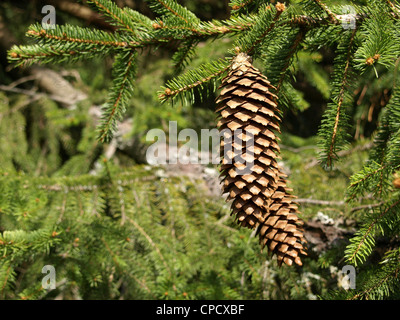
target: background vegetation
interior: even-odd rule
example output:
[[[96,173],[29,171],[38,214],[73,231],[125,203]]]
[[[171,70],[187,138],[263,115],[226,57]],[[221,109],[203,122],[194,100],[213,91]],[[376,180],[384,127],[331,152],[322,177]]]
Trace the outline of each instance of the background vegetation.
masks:
[[[168,121],[177,121],[179,130],[190,127],[197,131],[215,128],[215,93],[211,92],[207,99],[187,104],[177,100],[174,104],[160,103],[157,93],[164,84],[176,75],[177,69],[172,66],[174,44],[143,50],[140,57],[134,91],[113,139],[106,143],[99,142],[96,129],[101,117],[100,106],[106,101],[112,80],[112,57],[106,56],[72,63],[35,65],[22,69],[13,69],[7,60],[7,51],[15,44],[34,43],[24,35],[31,24],[42,21],[42,5],[53,4],[57,11],[57,24],[68,24],[110,31],[115,29],[101,15],[88,9],[85,1],[60,0],[12,1],[4,0],[0,5],[0,299],[242,299],[397,298],[399,258],[398,190],[394,184],[393,170],[386,172],[379,192],[356,183],[375,168],[367,161],[376,149],[376,137],[385,134],[379,126],[389,106],[393,115],[391,131],[398,130],[398,101],[391,99],[398,74],[398,47],[393,48],[390,67],[378,64],[368,69],[353,83],[350,113],[349,145],[338,153],[339,159],[329,171],[319,164],[321,141],[317,135],[325,112],[329,106],[336,46],[328,41],[315,48],[303,44],[290,65],[291,78],[287,82],[288,100],[282,99],[283,120],[281,140],[282,162],[300,206],[308,244],[308,256],[303,259],[303,267],[277,267],[276,262],[261,251],[254,234],[237,226],[230,217],[229,206],[220,194],[217,166],[183,165],[152,166],[146,163],[144,155],[149,142],[145,141],[146,131],[155,128],[168,129]],[[190,69],[224,56],[234,43],[229,37],[200,41],[190,63]],[[188,0],[179,1],[203,20],[230,18],[230,1]],[[365,239],[366,249],[355,258],[351,250],[357,241],[386,209],[395,211],[386,222]],[[357,291],[341,289],[342,267],[351,263],[357,267]],[[57,289],[49,291],[42,289],[43,265],[54,265],[57,273]],[[155,15],[144,1],[116,0],[118,7],[127,6],[153,19]],[[274,61],[267,54],[255,63],[263,70],[274,66]],[[348,1],[324,1],[330,5],[348,4]],[[372,1],[351,1],[355,5],[371,5]],[[375,26],[365,25],[365,34]]]

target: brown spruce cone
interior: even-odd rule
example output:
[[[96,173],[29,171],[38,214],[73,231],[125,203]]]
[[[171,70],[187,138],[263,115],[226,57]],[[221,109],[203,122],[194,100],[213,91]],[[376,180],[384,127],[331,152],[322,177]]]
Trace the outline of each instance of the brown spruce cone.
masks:
[[[286,181],[283,174],[281,174],[277,189],[271,197],[267,206],[265,207],[266,211],[264,220],[260,222],[257,231],[262,247],[267,246],[269,253],[276,254],[279,267],[283,262],[288,265],[292,265],[294,261],[298,265],[303,265],[299,256],[301,254],[307,255],[301,242],[306,242],[303,235],[303,231],[300,227],[303,223],[298,216],[298,207],[292,200],[293,196],[288,192],[292,191],[286,185]]]
[[[227,201],[232,200],[232,213],[240,225],[252,229],[257,228],[262,247],[266,246],[271,253],[277,255],[279,266],[283,262],[290,265],[294,262],[298,265],[302,264],[298,254],[305,254],[301,243],[304,239],[302,232],[296,227],[302,223],[297,216],[297,206],[290,200],[294,197],[287,192],[286,182],[277,162],[280,150],[275,132],[280,132],[279,125],[280,118],[276,102],[277,97],[268,90],[274,88],[265,76],[252,66],[251,59],[247,54],[239,53],[232,62],[228,75],[223,80],[221,86],[222,90],[217,100],[217,111],[221,116],[218,125],[222,137],[221,144],[221,173],[223,184],[223,191],[228,194]]]

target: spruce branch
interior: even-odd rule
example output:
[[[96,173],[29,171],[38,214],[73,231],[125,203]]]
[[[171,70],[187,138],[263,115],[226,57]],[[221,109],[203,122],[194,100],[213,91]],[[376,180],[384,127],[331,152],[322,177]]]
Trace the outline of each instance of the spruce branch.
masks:
[[[364,288],[358,293],[347,298],[347,300],[358,300],[362,299],[375,300],[384,298],[390,295],[390,292],[395,290],[398,286],[400,267],[392,265],[390,266],[383,266],[378,272],[374,273],[374,277],[364,285]]]
[[[366,166],[359,172],[355,174],[351,177],[351,182],[347,190],[348,194],[348,201],[350,201],[356,197],[361,195],[367,191],[379,194],[385,189],[385,184],[383,183],[383,179],[387,174],[388,169],[387,165],[383,165],[371,160],[370,160]]]
[[[394,16],[394,17],[398,19],[400,16],[400,9],[398,5],[393,4],[393,2],[389,0],[386,0],[386,3],[390,8]]]
[[[198,18],[191,12],[184,7],[179,4],[174,0],[147,0],[149,3],[151,8],[156,12],[162,16],[171,16],[177,17],[181,24],[195,28],[200,23],[200,19]]]
[[[274,28],[277,21],[283,12],[286,8],[284,4],[278,2],[274,9],[269,6],[265,6],[260,9],[258,13],[258,19],[250,30],[249,29],[248,35],[238,41],[237,45],[240,49],[241,52],[245,52],[250,55],[254,56],[255,51],[258,46],[264,39],[267,34]]]
[[[14,46],[9,50],[8,55],[9,61],[17,66],[29,66],[35,63],[51,63],[74,62],[83,58],[87,59],[104,55],[108,55],[119,49],[129,46],[122,36],[97,30],[68,25],[58,25],[53,29],[44,30],[40,24],[35,24],[30,26],[26,36],[32,37],[39,42],[33,45],[28,45]]]
[[[301,26],[316,27],[324,25],[328,25],[330,22],[327,20],[322,18],[318,18],[305,15],[296,15],[285,21],[278,24],[281,25],[286,24],[296,26]]]
[[[388,137],[387,148],[386,160],[388,164],[391,168],[393,172],[397,170],[400,166],[400,156],[398,151],[400,147],[400,88],[394,88],[394,91],[387,107],[386,112],[386,121],[387,129],[390,133]]]
[[[101,122],[98,128],[99,134],[99,140],[102,142],[109,141],[112,136],[113,132],[115,132],[117,128],[117,121],[121,119],[129,99],[132,93],[136,71],[136,63],[137,51],[128,51],[119,54],[116,58],[113,69],[114,77],[113,83],[107,103],[103,106],[102,110],[103,110]]]
[[[339,22],[335,14],[330,10],[326,4],[325,4],[320,0],[314,0],[317,5],[326,13],[328,17],[330,22],[334,24],[338,24]]]
[[[376,162],[381,164],[383,166],[386,161],[386,156],[388,144],[392,134],[390,130],[389,121],[389,117],[391,104],[389,104],[386,109],[381,113],[380,118],[379,124],[374,139],[374,147],[370,155],[370,159]],[[396,94],[394,94],[391,99],[392,100]]]
[[[154,21],[129,8],[121,9],[110,0],[89,0],[90,4],[116,26],[114,34],[66,25],[44,30],[37,24],[30,27],[27,35],[37,41],[35,45],[14,47],[9,53],[9,60],[19,65],[60,62],[115,54],[113,81],[99,129],[99,140],[104,142],[110,139],[129,102],[136,71],[137,48],[176,46],[172,61],[178,70],[186,68],[186,72],[167,82],[160,96],[162,102],[179,98],[189,100],[215,92],[217,84],[233,60],[228,57],[209,62],[195,69],[188,68],[200,42],[210,39],[234,37],[235,45],[242,51],[262,60],[269,80],[287,100],[296,101],[298,110],[303,105],[300,94],[291,84],[286,76],[297,69],[315,74],[323,68],[309,69],[302,50],[297,63],[292,60],[303,43],[306,50],[313,51],[338,43],[332,81],[331,101],[324,116],[319,134],[323,153],[321,157],[330,165],[334,159],[345,154],[341,149],[347,140],[348,116],[355,95],[350,88],[353,81],[353,70],[364,72],[379,64],[391,71],[398,56],[399,10],[396,1],[368,1],[365,6],[354,6],[356,13],[339,15],[345,6],[327,6],[323,0],[297,1],[286,10],[283,4],[267,6],[263,0],[234,0],[230,2],[234,15],[225,20],[202,21],[175,0],[149,0],[150,5],[160,16]],[[54,178],[20,176],[8,178],[11,183],[0,183],[0,207],[4,218],[24,227],[44,221],[42,212],[49,213],[45,223],[54,222],[62,229],[74,221],[84,222],[74,224],[57,249],[67,261],[75,261],[65,270],[69,275],[84,274],[80,289],[84,297],[87,284],[97,286],[97,271],[92,265],[100,266],[100,274],[119,277],[117,283],[104,284],[108,292],[119,292],[122,287],[130,287],[153,298],[163,296],[165,287],[177,291],[187,285],[192,288],[193,276],[200,280],[203,270],[197,269],[196,262],[216,252],[210,244],[219,239],[225,246],[226,238],[209,232],[207,242],[197,228],[201,220],[207,227],[232,232],[232,228],[221,225],[225,218],[202,214],[208,209],[216,213],[215,200],[211,205],[201,197],[197,198],[198,186],[184,185],[184,191],[180,191],[181,181],[165,179],[158,181],[158,173],[152,176],[114,175],[112,167],[105,163],[106,176],[59,177],[64,171],[56,171]],[[398,196],[398,184],[394,184],[393,173],[400,168],[400,108],[398,89],[394,84],[390,102],[382,105],[383,111],[373,149],[363,169],[351,178],[348,192],[350,200],[369,191],[376,199],[372,204],[355,207],[352,211],[366,210],[361,227],[347,248],[346,256],[351,263],[361,265],[371,256],[377,236],[394,237],[398,234],[400,203]],[[57,232],[33,235],[16,230],[14,235],[4,233],[2,220],[0,239],[0,291],[2,298],[13,297],[12,286],[19,285],[15,266],[35,256],[47,255],[54,246]],[[398,251],[394,250],[384,260],[371,281],[366,281],[358,292],[349,294],[353,298],[390,297],[391,293],[398,294]],[[241,276],[241,290],[245,292],[244,278],[256,273],[253,262],[246,258],[236,271],[232,268],[221,275],[220,279],[231,276],[234,282]],[[255,101],[250,105],[237,104],[226,90],[235,108],[229,111],[225,109],[223,117],[233,124],[241,123],[249,114],[245,108],[258,108]],[[259,89],[262,76],[256,81],[251,80],[252,89],[246,88],[250,79],[231,79],[239,94],[251,90],[259,97],[268,90]],[[16,107],[8,109],[8,104],[0,116],[9,119],[12,114],[18,114],[16,134],[22,135],[25,120]],[[218,255],[247,253],[250,241],[244,245],[240,242],[230,249],[218,251]],[[32,299],[43,294],[33,285],[13,296]],[[351,16],[357,23],[357,29],[344,32],[340,23]],[[76,155],[68,165],[77,167],[85,161],[85,155]],[[379,89],[396,81],[396,76],[380,78]],[[57,143],[51,136],[39,153],[44,154]],[[292,210],[287,198],[277,204],[283,205],[282,217]],[[42,206],[32,206],[38,193],[48,202]],[[275,123],[265,116],[258,126],[260,130]],[[2,141],[18,145],[25,139],[8,137]],[[303,199],[299,203],[329,204],[323,200]],[[29,132],[37,141],[45,137],[35,129]],[[271,102],[271,111],[259,109],[262,114],[280,113]],[[85,142],[68,153],[81,152],[89,143]],[[280,190],[274,194],[278,200],[284,190],[282,181],[278,181]],[[18,152],[21,159],[28,148],[24,145]],[[25,94],[30,92],[10,88],[2,88]],[[223,294],[236,296],[233,288]],[[133,233],[138,236],[132,241],[126,237]],[[39,165],[47,158],[39,154]],[[312,76],[304,75],[313,86]],[[14,159],[10,157],[11,168],[15,168]],[[232,255],[220,259],[232,261]],[[76,260],[82,269],[76,272]],[[194,248],[186,251],[189,241]],[[327,87],[325,78],[320,88]],[[58,126],[51,124],[49,132]],[[367,91],[366,97],[375,94]],[[63,140],[63,146],[71,142]],[[175,184],[171,189],[167,183]],[[254,175],[255,182],[261,181]]]
[[[398,130],[398,131],[394,133],[391,139],[388,147],[387,156],[388,163],[390,167],[392,172],[394,172],[400,168],[400,156],[398,150],[400,150],[400,130]]]
[[[117,6],[114,1],[108,0],[89,0],[88,3],[97,9],[110,19],[110,22],[122,30],[125,30],[135,35],[136,35],[136,26],[133,22],[133,17],[137,18],[138,16],[136,13],[134,17],[132,14],[129,14],[125,11]],[[146,21],[147,19],[140,15],[140,21]]]
[[[138,32],[142,31],[144,32],[148,32],[148,30],[152,30],[154,22],[148,17],[128,7],[126,7],[122,9],[125,14],[129,17],[129,19],[133,24],[134,25],[136,34],[138,35]]]
[[[301,42],[304,38],[306,34],[306,30],[301,28],[299,32],[297,34],[292,44],[289,49],[289,51],[284,60],[286,61],[281,71],[281,76],[276,86],[276,90],[277,94],[280,90],[283,82],[285,80],[286,72],[290,65],[291,60],[295,53],[296,53]]]
[[[254,41],[258,43],[262,41],[263,37],[276,26],[292,25],[305,26],[316,26],[326,24],[328,20],[321,18],[310,17],[302,15],[298,16],[291,15],[289,19],[274,21],[267,27],[262,23],[257,15],[240,15],[223,21],[201,22],[193,26],[183,25],[160,25],[151,21],[135,11],[128,8],[121,9],[112,4],[111,0],[94,0],[93,5],[118,22],[116,25],[122,30],[126,30],[130,36],[108,35],[99,31],[91,31],[85,28],[76,34],[70,36],[57,32],[53,34],[50,30],[43,30],[33,27],[28,35],[54,43],[58,41],[70,42],[68,49],[51,47],[39,48],[34,45],[25,47],[21,46],[25,53],[10,49],[8,56],[9,60],[18,66],[29,65],[40,61],[44,63],[69,61],[73,62],[81,58],[91,58],[95,56],[96,49],[92,46],[98,46],[98,51],[105,55],[109,54],[111,49],[122,49],[129,48],[134,49],[160,45],[177,40],[186,41],[204,39],[230,34],[234,35],[243,31],[253,29],[257,22],[259,26],[258,38],[250,37],[245,46],[250,52],[255,48]],[[275,18],[277,20],[284,8],[280,3]],[[355,18],[364,20],[364,16],[360,15]],[[79,36],[84,36],[81,42]],[[57,25],[56,30],[61,30]],[[182,33],[183,29],[187,31]]]
[[[395,32],[394,33],[395,27],[393,21],[388,19],[380,12],[375,12],[370,14],[369,18],[364,20],[363,24],[360,29],[360,32],[363,38],[363,42],[356,52],[354,57],[355,67],[363,73],[372,66],[376,71],[375,65],[379,64],[387,68],[393,66],[398,54],[398,43]]]
[[[345,256],[347,261],[356,265],[356,267],[358,263],[363,263],[370,254],[371,254],[373,246],[375,245],[375,238],[378,232],[383,233],[383,226],[382,226],[389,215],[394,214],[399,211],[400,200],[398,199],[391,204],[384,208],[377,214],[372,216],[368,219],[369,221],[362,228],[358,230],[355,236],[350,241],[350,243],[346,249]]]
[[[109,33],[100,30],[85,28],[69,25],[58,25],[53,29],[44,30],[40,24],[30,25],[26,35],[37,39],[39,44],[50,45],[58,45],[63,42],[76,45],[76,50],[84,49],[82,50],[89,49],[93,46],[98,47],[99,52],[106,47],[123,48],[128,46],[128,44],[123,37],[117,34]]]
[[[400,160],[398,155],[398,151],[400,146],[399,142],[400,118],[400,96],[398,88],[394,88],[391,98],[385,109],[381,114],[379,124],[376,135],[373,142],[373,149],[371,150],[369,160],[363,168],[351,177],[349,186],[347,192],[349,201],[366,192],[371,192],[375,195],[382,196],[391,191],[390,184],[388,177],[400,167]]]
[[[356,287],[354,290],[340,291],[336,291],[330,294],[330,299],[343,300],[376,300],[391,299],[392,294],[396,295],[399,287],[399,273],[400,269],[399,264],[399,250],[397,249],[387,251],[378,266],[368,266],[366,270],[361,271],[360,277],[357,277]]]
[[[230,1],[229,5],[232,9],[233,11],[237,11],[247,6],[253,2],[255,0],[233,0],[231,1]]]
[[[334,161],[337,157],[336,153],[340,142],[342,142],[346,134],[345,130],[347,122],[344,107],[344,102],[349,81],[351,64],[354,48],[354,41],[357,29],[355,28],[346,40],[339,45],[335,64],[336,68],[336,73],[333,80],[334,88],[332,93],[333,95],[333,102],[328,105],[328,108],[324,115],[319,132],[320,139],[320,143],[322,147],[321,160],[327,167],[331,167]]]
[[[347,55],[347,57],[345,67],[343,73],[343,77],[338,97],[336,117],[335,120],[332,136],[329,148],[329,152],[327,158],[327,162],[328,166],[330,166],[333,158],[334,156],[334,147],[336,142],[336,138],[339,124],[341,110],[343,102],[344,96],[344,92],[347,84],[347,80],[350,66],[351,52],[351,50],[349,49]],[[352,47],[356,31],[356,29],[355,28],[350,39],[349,47],[350,48]]]
[[[187,41],[197,41],[220,37],[224,35],[233,36],[243,31],[251,28],[257,19],[257,15],[237,15],[239,16],[232,17],[226,20],[222,20],[202,21],[195,27],[184,25],[176,24],[176,19],[169,18],[165,24],[163,19],[154,23],[153,22],[154,34],[148,39],[154,41],[161,41],[161,42],[178,40]]]
[[[159,93],[159,98],[162,103],[172,98],[179,97],[190,101],[194,101],[193,89],[203,89],[210,85],[210,81],[214,89],[216,88],[216,84],[223,74],[229,67],[230,59],[226,58],[203,64],[199,67],[188,71],[167,82],[165,90]]]
[[[178,49],[174,54],[172,58],[172,61],[174,65],[176,72],[177,73],[178,73],[184,69],[195,55],[198,42],[197,40],[189,40],[183,42]]]
[[[258,9],[260,6],[264,4],[263,0],[231,0],[229,4],[229,7],[230,5],[232,11],[231,12],[232,14],[245,13],[249,13],[253,11]]]
[[[132,224],[133,224],[136,229],[143,235],[150,244],[156,251],[158,255],[163,263],[166,269],[169,273],[171,276],[172,274],[171,270],[166,261],[159,248],[149,235],[146,232],[136,221],[128,217],[128,221]]]
[[[77,51],[75,45],[67,44],[61,48],[49,45],[40,45],[34,44],[32,45],[20,45],[18,46],[14,45],[8,52],[8,60],[12,63],[14,63],[14,67],[28,67],[34,64],[62,63],[67,62],[75,62],[82,59],[88,59],[102,55],[106,55],[111,52],[104,48],[100,53],[97,47],[93,47],[89,49]]]

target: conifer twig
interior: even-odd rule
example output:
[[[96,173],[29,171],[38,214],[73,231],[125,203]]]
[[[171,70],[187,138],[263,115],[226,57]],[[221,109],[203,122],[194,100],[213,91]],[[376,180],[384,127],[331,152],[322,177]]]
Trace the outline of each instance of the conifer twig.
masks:
[[[317,5],[324,11],[326,12],[329,18],[330,22],[334,24],[338,24],[339,22],[339,21],[334,13],[320,0],[314,0]]]
[[[265,31],[253,44],[247,52],[248,55],[252,55],[254,51],[258,44],[262,42],[266,35],[274,28],[277,21],[283,12],[286,8],[284,4],[279,2],[278,2],[275,7],[276,8],[276,12],[274,17],[271,23],[267,29]],[[266,10],[270,10],[269,6],[264,9]]]
[[[94,4],[96,6],[102,11],[103,11],[115,21],[122,25],[129,31],[134,34],[136,34],[136,32],[132,29],[130,25],[126,24],[118,15],[113,12],[112,11],[97,0],[90,0],[90,2]],[[120,12],[123,12],[121,9]],[[129,17],[126,18],[129,19]]]
[[[109,99],[109,104],[105,106],[104,111],[102,122],[100,126],[99,140],[103,142],[109,139],[111,134],[115,129],[117,118],[121,116],[122,109],[125,108],[125,103],[126,96],[130,96],[130,88],[129,87],[132,80],[132,75],[135,71],[135,65],[134,60],[136,56],[136,51],[131,51],[125,61],[123,73],[115,75],[118,78],[114,79],[115,82],[113,90]]]
[[[28,35],[40,38],[44,38],[52,40],[54,40],[62,42],[68,42],[80,44],[83,43],[91,45],[95,45],[103,47],[105,46],[120,47],[127,47],[129,43],[125,42],[121,41],[122,42],[114,41],[106,41],[90,39],[74,38],[70,37],[66,34],[65,33],[63,37],[51,34],[50,34],[43,29],[39,32],[38,32],[34,30],[29,30],[27,33]]]
[[[363,235],[357,247],[353,252],[351,256],[346,260],[350,261],[353,261],[369,235],[373,231],[374,227],[380,219],[388,213],[391,209],[399,204],[400,204],[400,200],[398,200],[388,207],[375,218],[370,224],[367,230]]]
[[[367,180],[372,176],[378,173],[378,172],[380,173],[384,170],[386,169],[386,165],[382,165],[384,166],[381,166],[375,170],[365,175],[365,176],[358,180],[351,183],[349,187],[349,189],[353,188],[357,185],[358,185],[363,182]],[[357,194],[353,194],[348,200],[349,201],[353,199],[356,195]]]
[[[148,234],[138,223],[129,217],[127,217],[127,218],[135,227],[147,240],[156,251],[170,275],[172,275],[171,269],[170,268],[166,262],[166,261],[159,248]]]
[[[11,272],[12,265],[10,264],[7,269],[6,274],[7,274],[4,281],[2,285],[1,291],[1,295],[4,299],[4,291],[5,287],[6,287],[10,272]]]
[[[325,19],[321,18],[316,18],[304,15],[300,15],[293,17],[289,20],[279,24],[279,25],[284,24],[286,24],[298,26],[315,26],[329,23],[330,22]]]
[[[174,10],[169,6],[167,5],[165,1],[161,0],[153,0],[157,2],[163,7],[167,10],[169,11],[175,16],[182,20],[187,24],[189,24],[188,20],[184,18],[184,17]]]
[[[357,28],[355,28],[352,33],[347,53],[346,62],[343,73],[343,77],[339,94],[338,93],[338,98],[336,114],[331,140],[327,157],[327,166],[331,166],[334,156],[334,148],[339,124],[342,105],[344,98],[345,89],[347,84],[347,79],[350,66],[351,54],[352,45],[354,40]]]
[[[179,89],[173,91],[167,88],[164,93],[159,95],[160,100],[163,100],[168,97],[172,97],[184,91],[189,90],[206,83],[212,79],[216,77],[225,72],[228,68],[227,66],[226,68],[214,73],[207,77],[197,81],[189,85],[183,87]]]
[[[281,76],[279,81],[276,87],[276,92],[279,92],[285,77],[285,73],[287,69],[290,65],[290,61],[292,57],[296,51],[297,48],[301,42],[303,40],[306,33],[305,30],[301,29],[299,33],[297,34],[296,38],[290,48],[289,54],[288,54],[286,58],[285,57],[286,62],[281,73]]]
[[[387,0],[386,1],[387,5],[388,4],[392,11],[393,15],[397,18],[399,18],[399,17],[400,11],[399,13],[399,8],[396,7],[392,2],[393,1]]]
[[[200,66],[198,69],[190,70],[185,74],[178,76],[177,81],[167,83],[168,87],[158,96],[161,102],[165,102],[167,99],[172,98],[180,94],[188,91],[194,88],[204,85],[224,73],[229,67],[229,59],[220,60],[207,64],[208,67],[215,71],[211,73],[205,72],[205,68],[204,65]]]
[[[253,2],[255,0],[246,0],[242,2],[239,4],[235,4],[231,6],[232,10],[236,11],[241,9],[247,6]]]
[[[395,268],[392,272],[389,273],[383,278],[378,282],[372,286],[354,295],[347,299],[348,300],[354,300],[359,299],[363,296],[365,296],[367,295],[376,288],[378,288],[384,283],[389,280],[394,276],[394,277],[398,277],[398,273],[400,272],[400,267],[397,267],[399,268]]]

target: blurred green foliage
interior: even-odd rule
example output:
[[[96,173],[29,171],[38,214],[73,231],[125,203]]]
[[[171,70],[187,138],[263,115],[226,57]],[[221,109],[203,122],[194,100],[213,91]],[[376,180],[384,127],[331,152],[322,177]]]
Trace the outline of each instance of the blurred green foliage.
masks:
[[[73,108],[63,108],[46,94],[34,99],[22,93],[0,92],[0,260],[0,298],[8,299],[315,299],[328,296],[329,292],[338,290],[344,250],[362,217],[357,207],[374,203],[375,199],[367,198],[358,203],[345,203],[351,176],[362,169],[368,158],[380,112],[396,77],[381,66],[367,69],[359,80],[352,119],[352,143],[332,170],[325,171],[318,163],[317,130],[330,96],[334,49],[328,45],[317,49],[307,46],[307,41],[292,61],[288,90],[292,93],[283,108],[282,161],[295,195],[306,201],[300,202],[301,217],[306,221],[315,221],[319,212],[333,219],[336,227],[345,230],[334,244],[328,241],[323,227],[312,229],[316,242],[309,243],[309,256],[305,258],[303,267],[281,268],[261,250],[253,233],[238,228],[229,216],[229,208],[220,195],[212,193],[202,175],[192,176],[174,169],[145,166],[141,160],[123,150],[117,150],[109,160],[104,156],[111,144],[99,144],[95,131],[98,120],[89,111],[105,102],[111,82],[112,59],[108,57],[58,66],[45,66],[57,71],[78,71],[79,78],[66,78],[88,97]],[[177,121],[179,129],[192,128],[198,131],[215,127],[214,96],[192,105],[178,102],[161,105],[156,92],[176,74],[171,61],[172,51],[168,47],[146,52],[139,61],[137,79],[123,119],[129,123],[128,131],[120,138],[125,144],[135,141],[132,153],[144,150],[149,143],[145,138],[147,131],[154,128],[168,129],[168,121]],[[27,42],[24,35],[29,25],[41,19],[40,8],[43,2],[3,1],[0,5],[0,12],[9,30],[19,44]],[[233,43],[232,39],[218,39],[201,42],[187,70],[224,56]],[[229,17],[227,1],[183,1],[202,19]],[[41,291],[42,267],[47,264],[55,265],[57,272],[57,290]],[[58,22],[87,27],[87,22],[60,10],[57,14]],[[10,72],[8,65],[1,64],[2,84],[8,85],[24,75]],[[271,57],[266,56],[255,63],[267,73]],[[368,270],[370,263],[383,257],[379,249],[366,265],[359,267],[358,271]],[[325,3],[348,5],[349,1],[325,1]],[[21,87],[29,90],[37,86],[29,82]],[[144,8],[142,1],[136,1],[137,8]],[[367,1],[352,1],[361,5]],[[301,1],[287,1],[294,4]]]

